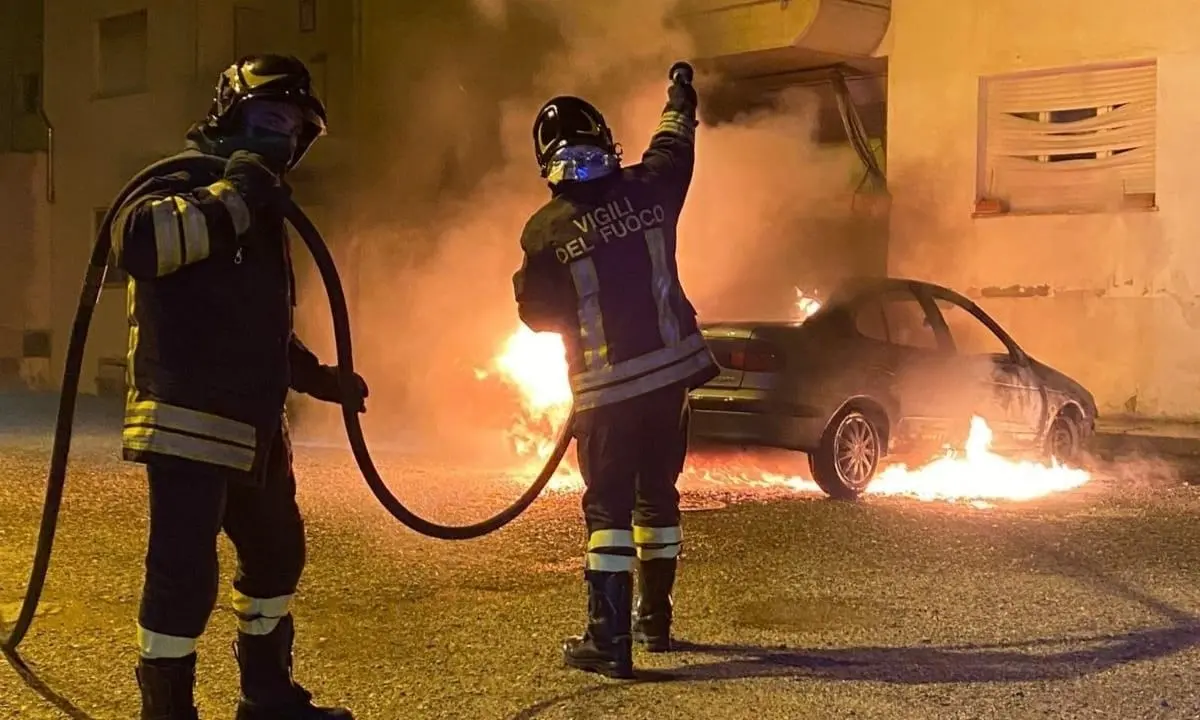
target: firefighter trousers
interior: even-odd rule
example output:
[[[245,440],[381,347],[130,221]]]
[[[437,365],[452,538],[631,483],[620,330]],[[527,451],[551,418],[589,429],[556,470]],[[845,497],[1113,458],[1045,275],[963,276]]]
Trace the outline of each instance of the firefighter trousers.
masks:
[[[682,542],[677,481],[685,462],[688,444],[688,392],[685,386],[670,386],[625,401],[585,411],[577,416],[575,432],[579,465],[584,482],[583,507],[589,536],[586,569],[603,572],[632,572],[636,560],[677,559]]]
[[[232,604],[239,621],[239,631],[252,635],[268,635],[290,611],[290,604],[305,565],[305,527],[297,503],[290,444],[285,424],[278,432],[268,454],[262,483],[256,486],[213,465],[172,458],[157,458],[147,463],[150,501],[150,525],[143,591],[139,615],[138,640],[142,658],[183,658],[193,653],[216,603],[219,580],[217,537],[223,529],[236,549],[238,565],[233,583]]]

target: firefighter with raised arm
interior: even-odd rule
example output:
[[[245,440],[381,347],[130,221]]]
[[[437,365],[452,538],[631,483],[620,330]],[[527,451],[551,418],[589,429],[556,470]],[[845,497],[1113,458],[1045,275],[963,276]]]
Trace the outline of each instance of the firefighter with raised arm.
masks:
[[[564,660],[569,666],[618,678],[633,678],[632,643],[635,638],[652,651],[670,650],[673,586],[682,542],[677,481],[687,453],[688,391],[718,375],[718,369],[697,326],[696,313],[681,287],[676,262],[676,229],[693,173],[697,99],[690,66],[680,62],[671,68],[667,103],[641,163],[621,168],[620,151],[602,114],[581,98],[562,96],[549,100],[538,113],[533,128],[536,158],[553,196],[526,224],[521,239],[525,262],[513,278],[520,317],[532,330],[561,333],[566,347],[576,414],[575,434],[580,468],[586,487],[582,500],[588,532],[585,573],[588,595],[588,617],[585,634],[564,641]],[[634,620],[632,574],[638,570],[638,606]]]
[[[217,171],[204,164],[147,180],[117,211],[111,232],[118,264],[129,274],[129,390],[122,441],[124,459],[144,464],[148,476],[150,521],[146,569],[137,633],[140,655],[136,675],[142,692],[142,720],[197,719],[193,698],[197,640],[205,629],[218,593],[217,536],[224,529],[239,556],[231,601],[239,622],[235,649],[242,689],[236,717],[240,720],[351,719],[347,709],[314,707],[309,693],[292,679],[293,620],[289,608],[305,563],[305,529],[295,498],[296,489],[284,407],[289,388],[328,402],[340,402],[344,395],[364,412],[367,387],[358,377],[353,388],[341,388],[335,368],[323,365],[293,334],[294,279],[281,205],[289,193],[283,179],[325,130],[325,109],[312,91],[309,72],[297,58],[265,54],[239,60],[220,75],[209,115],[187,133],[187,150],[178,157],[219,158]]]

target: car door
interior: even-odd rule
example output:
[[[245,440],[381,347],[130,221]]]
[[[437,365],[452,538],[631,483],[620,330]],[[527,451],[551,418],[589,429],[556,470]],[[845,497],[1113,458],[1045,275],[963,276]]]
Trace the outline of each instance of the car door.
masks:
[[[896,430],[900,442],[912,446],[940,446],[957,436],[963,429],[955,426],[953,407],[954,394],[948,391],[944,378],[952,358],[944,329],[940,329],[927,305],[910,287],[888,289],[877,297],[886,322],[893,374],[892,391],[899,408]]]
[[[995,322],[972,303],[952,293],[936,290],[931,292],[941,323],[946,327],[956,361],[954,370],[956,381],[964,389],[964,396],[970,398],[970,411],[983,417],[993,431],[995,447],[1023,446],[1040,434],[1045,408],[1045,396],[1039,380],[1020,350]]]

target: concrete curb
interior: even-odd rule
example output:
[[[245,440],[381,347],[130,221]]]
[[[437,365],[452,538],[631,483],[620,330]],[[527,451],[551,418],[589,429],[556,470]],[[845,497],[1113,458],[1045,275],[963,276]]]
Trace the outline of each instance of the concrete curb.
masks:
[[[1200,457],[1200,436],[1195,437],[1118,431],[1098,432],[1090,443],[1092,451],[1102,456],[1113,457],[1127,455],[1140,455],[1184,458]]]

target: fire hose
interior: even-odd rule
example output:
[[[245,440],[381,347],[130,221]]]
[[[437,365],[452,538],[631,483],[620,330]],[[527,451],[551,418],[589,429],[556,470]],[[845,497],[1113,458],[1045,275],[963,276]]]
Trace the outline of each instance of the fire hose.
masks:
[[[45,583],[64,490],[78,389],[87,337],[91,321],[102,290],[111,251],[111,227],[115,210],[125,203],[130,194],[151,177],[187,170],[223,171],[224,160],[196,155],[166,159],[148,167],[121,190],[105,215],[92,250],[68,344],[49,472],[33,566],[19,614],[8,636],[0,640],[0,649],[13,653],[30,628]],[[343,420],[353,455],[373,495],[394,518],[416,532],[436,539],[461,540],[477,538],[502,528],[526,510],[543,491],[564,457],[573,435],[574,409],[563,424],[550,454],[531,486],[511,505],[491,517],[471,525],[451,526],[431,522],[413,513],[391,492],[372,461],[361,427],[356,404],[347,396],[342,403]],[[315,262],[328,297],[333,324],[339,382],[342,387],[352,387],[355,383],[348,307],[336,265],[320,233],[301,209],[289,199],[284,205],[284,216],[302,238]],[[694,70],[687,62],[677,62],[667,73],[672,83],[691,84]]]
[[[47,575],[64,490],[82,362],[91,320],[103,287],[111,249],[110,231],[115,210],[123,205],[133,191],[153,176],[166,175],[184,170],[222,172],[225,161],[208,156],[198,155],[166,159],[149,167],[124,186],[105,215],[94,244],[69,339],[41,520],[32,570],[20,611],[7,637],[0,639],[0,649],[14,653],[32,624]],[[500,529],[524,512],[543,491],[564,457],[572,437],[573,410],[561,428],[552,451],[531,486],[510,505],[490,518],[465,526],[443,525],[424,519],[407,508],[390,490],[372,461],[360,423],[357,402],[347,397],[341,403],[346,432],[355,460],[375,498],[395,519],[422,535],[445,540],[463,540],[477,538]],[[290,198],[284,205],[284,216],[303,240],[314,260],[328,297],[333,324],[339,381],[342,387],[354,387],[354,367],[348,306],[334,260],[318,229]]]

